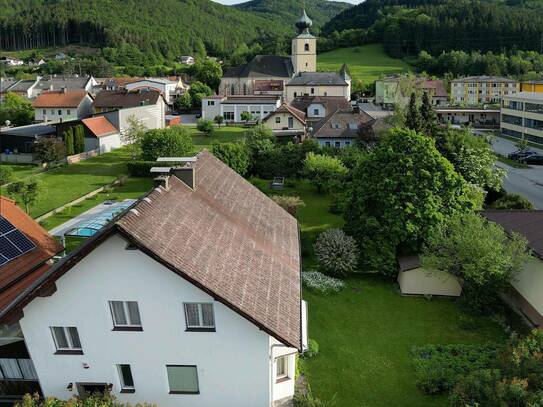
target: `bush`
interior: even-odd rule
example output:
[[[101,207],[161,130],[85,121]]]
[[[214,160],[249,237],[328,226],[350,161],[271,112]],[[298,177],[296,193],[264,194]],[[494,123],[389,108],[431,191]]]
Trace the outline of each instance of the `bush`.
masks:
[[[152,167],[160,166],[169,167],[174,166],[179,164],[175,163],[163,162],[158,163],[155,161],[132,161],[127,163],[127,171],[130,176],[139,177],[151,177],[152,175],[150,171]]]
[[[318,261],[322,269],[327,273],[335,276],[344,277],[356,270],[358,262],[359,252],[355,240],[351,237],[347,235],[340,229],[330,229],[320,233],[314,246],[315,253]]]
[[[339,292],[343,289],[345,284],[342,280],[331,277],[317,271],[308,271],[302,273],[302,280],[304,285],[308,288],[324,294],[331,293],[335,293]]]
[[[193,147],[192,138],[186,129],[181,126],[172,126],[174,127],[163,129],[156,129],[147,131],[143,136],[141,140],[142,159],[145,161],[155,161],[158,157],[177,156],[183,156],[193,152]]]
[[[83,400],[76,396],[66,401],[50,397],[44,400],[40,399],[38,395],[33,396],[26,394],[21,402],[14,405],[17,407],[128,407],[131,405],[118,402],[113,395],[107,393],[103,395],[99,394],[93,395]],[[145,403],[143,404],[137,404],[136,407],[157,407],[152,404]]]
[[[62,160],[65,156],[65,147],[63,142],[58,139],[54,138],[41,138],[36,142],[34,147],[36,156],[39,161],[43,163],[50,163]]]
[[[306,205],[298,196],[276,195],[272,195],[270,198],[277,204],[287,211],[287,212],[293,216],[296,216],[297,209]]]
[[[484,369],[473,372],[464,377],[459,378],[458,382],[451,394],[450,398],[450,402],[453,407],[462,407],[471,406],[490,407],[503,405],[499,400],[496,384],[501,378],[500,370],[490,369]]]
[[[493,202],[490,206],[490,208],[495,209],[513,209],[530,210],[535,209],[533,205],[529,200],[522,196],[518,194],[514,194],[506,193],[505,195]]]
[[[13,173],[12,169],[9,167],[4,166],[0,166],[0,185],[3,185],[8,183],[12,180]]]
[[[202,118],[197,121],[197,129],[205,135],[210,136],[214,133],[215,129],[214,128],[214,124],[212,120]]]
[[[319,345],[316,340],[312,339],[308,339],[308,347],[304,353],[302,354],[303,358],[308,359],[310,359],[316,356],[319,352]]]
[[[319,194],[324,190],[328,189],[335,184],[339,184],[348,173],[348,169],[343,164],[341,160],[337,158],[325,155],[309,152],[303,162],[303,173],[316,187]]]
[[[212,153],[227,165],[242,176],[246,174],[248,170],[250,162],[249,154],[244,144],[240,143],[213,143],[212,148]]]
[[[425,394],[439,394],[447,392],[453,388],[461,377],[466,375],[476,370],[495,366],[498,354],[498,350],[495,346],[489,345],[426,345],[413,348],[416,381],[417,385]]]

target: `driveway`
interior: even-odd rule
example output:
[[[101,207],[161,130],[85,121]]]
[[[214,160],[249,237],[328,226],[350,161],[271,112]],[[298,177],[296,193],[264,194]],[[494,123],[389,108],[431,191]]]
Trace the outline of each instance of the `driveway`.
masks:
[[[531,166],[525,169],[512,167],[498,161],[497,160],[496,165],[503,168],[507,171],[503,184],[505,190],[512,193],[517,193],[525,197],[532,202],[537,209],[543,209],[543,166]],[[492,137],[492,144],[494,151],[504,156],[516,150],[515,143],[511,141],[498,137]],[[534,148],[530,146],[531,149],[543,155],[543,149]]]

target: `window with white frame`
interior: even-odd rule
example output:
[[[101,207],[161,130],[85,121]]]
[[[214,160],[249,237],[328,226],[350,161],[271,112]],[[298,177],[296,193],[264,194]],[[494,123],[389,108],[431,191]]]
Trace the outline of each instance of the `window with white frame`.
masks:
[[[185,313],[186,325],[188,331],[193,330],[215,330],[215,324],[213,307],[213,303],[184,303],[184,309]]]
[[[109,301],[109,304],[112,316],[114,328],[116,330],[142,330],[142,327],[138,304],[136,301]]]
[[[224,111],[223,116],[225,120],[226,121],[234,121],[234,112],[225,112]]]
[[[281,123],[281,117],[280,116],[276,116],[275,121],[277,123]]]
[[[287,355],[276,358],[276,380],[279,381],[288,379],[288,355]]]
[[[69,115],[71,114],[71,110],[69,109],[68,108],[66,112],[68,116]]]
[[[43,111],[43,115],[46,115],[47,114],[46,109],[43,109],[42,113]]]
[[[135,392],[135,387],[130,364],[118,364],[117,367],[121,389],[121,393],[126,393]]]
[[[59,116],[62,115],[62,110],[60,109],[59,108],[58,113]]]
[[[77,328],[75,327],[64,327],[54,326],[56,327],[51,327],[51,331],[58,354],[67,353],[71,353],[82,354],[82,348]]]

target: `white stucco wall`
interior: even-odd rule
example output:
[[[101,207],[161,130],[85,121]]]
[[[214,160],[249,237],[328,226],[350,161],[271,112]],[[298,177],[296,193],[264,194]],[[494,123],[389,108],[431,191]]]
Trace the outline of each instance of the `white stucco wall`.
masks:
[[[35,121],[63,121],[86,118],[91,116],[92,112],[92,101],[91,97],[87,95],[77,108],[73,107],[59,107],[39,108],[35,108]]]
[[[115,133],[107,136],[105,136],[98,138],[99,147],[101,153],[108,152],[115,149],[120,147],[121,145],[120,135],[119,133]]]
[[[150,402],[162,407],[244,407],[270,406],[271,391],[276,399],[293,394],[294,362],[290,363],[292,380],[275,385],[273,360],[277,355],[296,351],[283,346],[271,347],[275,340],[248,321],[147,256],[136,250],[125,250],[126,243],[119,236],[112,236],[57,281],[57,290],[51,297],[37,298],[24,308],[24,317],[20,322],[30,354],[34,362],[45,395],[68,398],[73,394],[65,389],[69,382],[100,382],[113,383],[113,392],[120,401],[135,404],[139,402]],[[138,301],[143,328],[143,332],[126,332],[112,331],[112,320],[108,304],[108,300],[127,300]],[[200,395],[170,395],[165,364],[197,365]],[[185,332],[184,302],[213,302],[217,332]],[[54,355],[55,348],[49,326],[77,326],[84,355]],[[119,380],[115,364],[130,364],[136,388],[135,394],[119,394]],[[83,363],[88,363],[89,369],[83,369]]]
[[[540,315],[543,315],[543,260],[533,257],[525,264],[525,265],[520,273],[512,284],[515,289],[523,296]]]
[[[457,279],[453,276],[445,272],[436,270],[429,271],[423,268],[418,268],[398,273],[398,281],[402,294],[431,295],[437,295],[459,297],[461,294],[462,289]]]

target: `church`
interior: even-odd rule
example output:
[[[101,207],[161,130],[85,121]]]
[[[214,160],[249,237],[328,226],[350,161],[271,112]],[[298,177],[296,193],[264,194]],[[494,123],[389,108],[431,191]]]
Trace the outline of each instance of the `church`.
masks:
[[[298,97],[308,96],[323,97],[343,97],[350,101],[351,87],[351,79],[345,66],[338,72],[317,72],[317,39],[309,31],[313,23],[304,10],[302,16],[295,24],[299,34],[292,41],[291,56],[257,55],[247,64],[229,69],[224,73],[219,89],[220,96],[250,96],[254,95],[265,96],[280,96],[283,101],[289,103]]]

